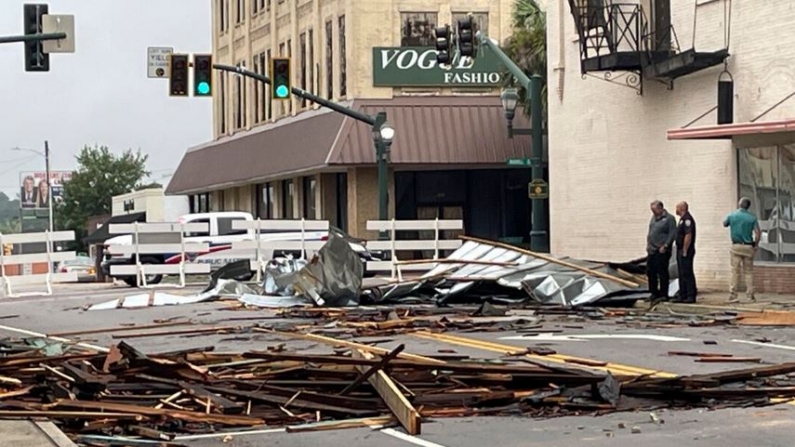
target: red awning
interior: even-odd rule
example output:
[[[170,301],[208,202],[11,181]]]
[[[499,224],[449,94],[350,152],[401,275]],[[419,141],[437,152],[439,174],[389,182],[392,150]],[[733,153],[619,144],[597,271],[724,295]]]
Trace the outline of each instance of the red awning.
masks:
[[[772,143],[783,144],[795,142],[795,118],[785,120],[762,122],[729,124],[676,129],[667,131],[668,140],[724,139],[741,139],[744,146],[754,145],[753,141],[759,139],[758,146]]]

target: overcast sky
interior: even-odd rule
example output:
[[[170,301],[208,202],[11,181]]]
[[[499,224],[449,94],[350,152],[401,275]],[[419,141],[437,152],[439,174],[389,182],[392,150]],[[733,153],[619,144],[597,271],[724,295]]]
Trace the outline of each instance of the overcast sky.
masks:
[[[44,170],[44,158],[27,152],[11,151],[12,146],[43,150],[44,140],[49,140],[52,170],[73,170],[76,166],[75,156],[84,145],[107,145],[114,153],[130,148],[149,154],[148,166],[152,179],[165,184],[187,148],[212,138],[211,98],[169,98],[167,79],[147,79],[147,46],[174,47],[176,52],[207,53],[211,51],[211,0],[42,0],[49,5],[49,14],[70,14],[75,16],[76,52],[50,55],[50,72],[25,72],[22,43],[0,44],[0,189],[14,198],[19,191],[19,171]],[[23,5],[34,0],[0,0],[0,36],[22,35]]]

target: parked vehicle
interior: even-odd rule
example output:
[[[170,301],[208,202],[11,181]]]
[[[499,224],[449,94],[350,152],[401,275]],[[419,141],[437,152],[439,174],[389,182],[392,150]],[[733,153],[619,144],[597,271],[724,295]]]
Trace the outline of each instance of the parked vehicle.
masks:
[[[56,268],[56,272],[61,273],[76,273],[78,277],[78,282],[90,282],[95,280],[96,276],[96,270],[94,264],[94,260],[87,256],[77,256],[74,260],[64,261],[57,264]]]
[[[242,230],[233,229],[233,222],[241,220],[250,221],[254,220],[250,213],[242,212],[213,212],[184,215],[177,220],[182,223],[207,223],[210,231],[202,232],[189,232],[184,235],[185,241],[208,243],[210,247],[208,251],[203,253],[186,255],[189,262],[211,264],[211,270],[215,270],[231,262],[250,257],[251,251],[241,252],[232,250],[232,242],[260,239],[267,240],[301,240],[302,233],[294,231],[264,230],[258,233],[256,229]],[[135,255],[127,256],[113,254],[110,245],[132,245],[134,235],[122,235],[106,240],[105,258],[101,266],[106,275],[111,276],[109,268],[113,265],[128,265],[135,264]],[[346,240],[354,251],[358,253],[363,262],[382,259],[382,254],[370,252],[366,247],[366,241],[352,237],[336,227],[331,227],[330,231]],[[142,265],[179,263],[182,259],[181,253],[160,255],[143,254],[140,259]],[[304,241],[322,241],[328,238],[328,231],[308,231],[303,233]],[[272,253],[263,250],[263,257],[267,259],[288,255],[299,257],[300,253],[280,250]],[[162,275],[148,275],[146,279],[148,284],[156,284],[162,281]],[[130,286],[135,286],[137,282],[134,276],[117,276]],[[248,280],[255,274],[253,273],[239,280]],[[309,249],[307,256],[313,255]]]

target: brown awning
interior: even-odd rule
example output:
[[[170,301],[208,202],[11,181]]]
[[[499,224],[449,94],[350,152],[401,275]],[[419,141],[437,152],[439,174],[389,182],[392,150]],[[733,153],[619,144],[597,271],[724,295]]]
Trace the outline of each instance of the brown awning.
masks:
[[[218,189],[337,166],[376,164],[371,126],[338,113],[322,109],[308,112],[188,150],[167,187],[166,194],[186,194]],[[386,111],[388,122],[397,130],[391,150],[391,164],[396,165],[505,165],[507,159],[529,157],[531,140],[527,135],[508,139],[504,114],[499,97],[487,97],[402,97],[391,99],[354,100],[349,106],[368,114]],[[528,121],[519,112],[513,124],[517,128],[528,127]]]
[[[736,147],[749,147],[779,144],[787,144],[795,142],[795,119],[773,121],[741,123],[706,126],[670,130],[666,133],[668,140],[726,139],[732,139]]]

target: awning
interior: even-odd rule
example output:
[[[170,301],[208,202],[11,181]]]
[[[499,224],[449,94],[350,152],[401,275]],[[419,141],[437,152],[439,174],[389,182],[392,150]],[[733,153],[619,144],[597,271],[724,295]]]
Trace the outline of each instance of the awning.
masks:
[[[719,139],[731,139],[736,147],[755,147],[795,143],[795,119],[782,120],[763,122],[754,122],[706,126],[669,130],[667,134],[668,140],[696,140]]]
[[[376,164],[371,127],[336,112],[321,109],[307,112],[187,150],[166,190],[167,194],[189,194],[314,172],[328,168]],[[530,153],[530,136],[508,138],[505,117],[499,97],[449,97],[401,97],[390,99],[355,100],[345,105],[371,115],[385,110],[388,122],[397,130],[391,149],[391,164],[407,166],[420,165],[455,166],[505,166],[507,159],[528,157]],[[528,121],[519,113],[514,121],[515,128],[529,127]]]
[[[83,243],[89,245],[98,244],[102,243],[106,240],[117,235],[111,235],[109,232],[109,224],[117,224],[139,222],[146,222],[146,212],[138,212],[134,213],[113,216],[105,221],[95,232],[83,239]]]

